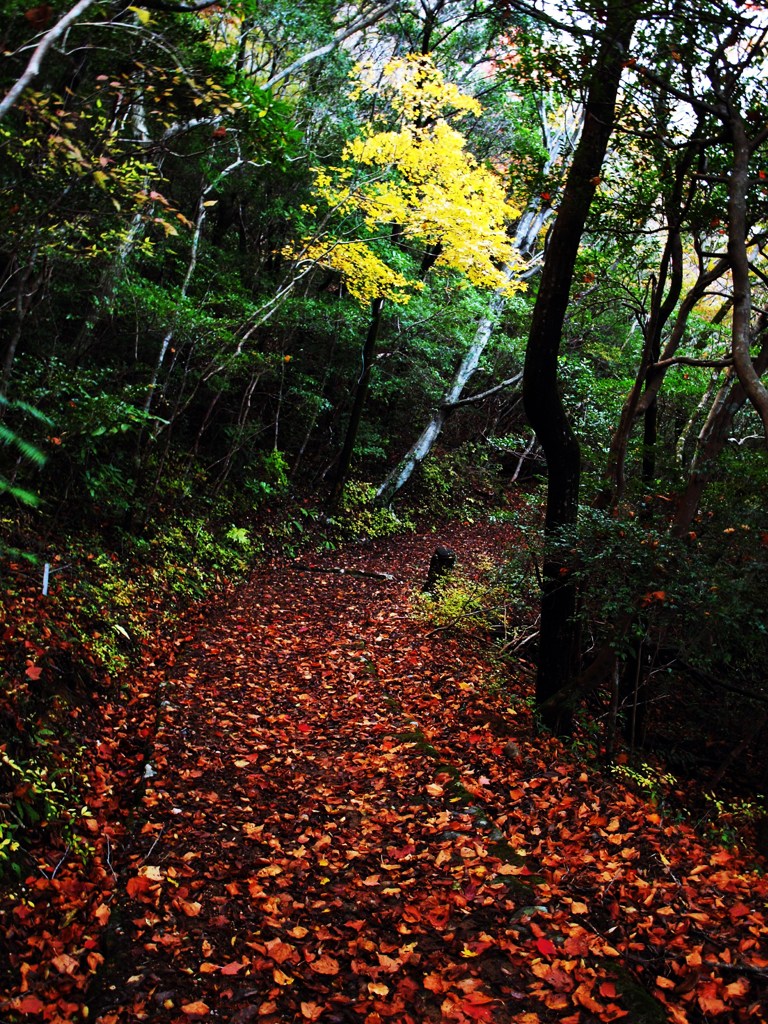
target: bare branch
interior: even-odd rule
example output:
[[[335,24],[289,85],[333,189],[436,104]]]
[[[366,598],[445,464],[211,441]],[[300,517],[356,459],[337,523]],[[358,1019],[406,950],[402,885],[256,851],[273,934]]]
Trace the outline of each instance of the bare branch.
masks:
[[[705,367],[724,368],[733,365],[733,357],[731,356],[718,359],[698,359],[693,357],[681,356],[677,356],[655,362],[650,365],[649,369],[665,369],[674,365],[683,365],[701,367]]]
[[[43,59],[52,46],[65,32],[88,8],[92,6],[95,0],[80,0],[77,4],[66,14],[46,33],[42,37],[34,50],[25,70],[0,103],[0,121],[4,117],[27,87],[39,73]]]
[[[448,401],[441,403],[440,408],[447,409],[452,409],[466,405],[480,402],[504,389],[505,389],[519,382],[522,378],[523,374],[521,372],[488,389],[475,395],[453,401]]]
[[[336,49],[340,44],[356,33],[363,30],[378,21],[391,11],[396,5],[396,0],[391,0],[383,6],[377,8],[343,28],[338,29],[332,41],[305,54],[296,60],[286,68],[272,76],[263,88],[266,90],[274,87],[305,64],[324,56]]]

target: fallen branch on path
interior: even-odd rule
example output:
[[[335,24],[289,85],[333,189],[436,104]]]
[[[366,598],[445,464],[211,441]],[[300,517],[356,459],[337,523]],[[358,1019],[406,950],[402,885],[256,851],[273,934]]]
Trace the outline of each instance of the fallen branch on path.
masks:
[[[289,568],[299,571],[322,574],[329,574],[346,575],[358,578],[367,578],[378,579],[388,581],[396,581],[398,578],[392,574],[352,569],[329,567],[319,567],[311,566],[300,563],[292,563]]]

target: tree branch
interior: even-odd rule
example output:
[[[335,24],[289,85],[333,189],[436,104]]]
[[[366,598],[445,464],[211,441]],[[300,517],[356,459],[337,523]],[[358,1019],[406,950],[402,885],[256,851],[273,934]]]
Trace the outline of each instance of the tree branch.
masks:
[[[693,357],[681,356],[677,356],[655,362],[650,365],[649,369],[665,369],[673,365],[684,365],[702,367],[724,368],[733,365],[733,357],[731,356],[718,359],[698,359]]]
[[[494,394],[510,386],[519,382],[523,375],[520,371],[519,373],[503,381],[497,385],[478,394],[453,401],[449,401],[441,403],[440,408],[445,409],[452,409],[469,404],[480,402]]]
[[[304,55],[296,60],[286,68],[272,76],[263,87],[266,90],[270,89],[292,74],[306,63],[324,56],[331,52],[347,39],[378,21],[393,9],[396,5],[396,0],[391,0],[382,7],[377,8],[368,14],[361,17],[344,28],[338,29],[332,41]]]
[[[96,0],[80,0],[77,4],[66,14],[46,33],[42,37],[34,50],[25,70],[0,103],[0,121],[4,117],[33,79],[39,74],[42,60],[53,45],[64,33]]]

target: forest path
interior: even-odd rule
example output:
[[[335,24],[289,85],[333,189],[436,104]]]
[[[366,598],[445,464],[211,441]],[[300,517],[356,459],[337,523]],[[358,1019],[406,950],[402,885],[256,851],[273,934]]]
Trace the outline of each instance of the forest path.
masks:
[[[312,572],[284,559],[256,569],[247,585],[181,619],[178,639],[149,653],[126,701],[102,707],[89,764],[92,854],[83,865],[69,851],[45,853],[21,892],[1,904],[9,953],[0,969],[12,991],[0,995],[0,1020],[72,1024],[177,1024],[198,1020],[271,1024],[319,1020],[331,1024],[468,1024],[592,1024],[623,1019],[640,1024],[762,1021],[768,984],[768,878],[730,852],[704,842],[687,825],[666,821],[650,804],[552,739],[534,735],[527,700],[533,683],[509,679],[483,646],[416,621],[411,604],[437,542],[453,547],[466,571],[484,554],[500,561],[513,530],[481,524],[354,547],[314,560]]]
[[[405,538],[351,549],[313,562],[313,572],[285,562],[258,569],[225,608],[189,636],[162,694],[158,728],[147,757],[156,775],[147,781],[139,814],[142,821],[117,952],[105,966],[95,1010],[104,1023],[131,1020],[176,1021],[202,1016],[235,1022],[441,1020],[452,1006],[468,1008],[469,1019],[511,1020],[527,1003],[516,970],[495,939],[521,904],[498,870],[511,860],[516,874],[525,867],[509,846],[492,855],[488,843],[523,839],[504,832],[513,781],[505,751],[509,699],[487,689],[499,673],[470,646],[413,620],[408,605],[438,540],[455,548],[465,568],[481,554],[498,557],[512,533],[508,527],[479,531],[456,526],[442,535]],[[484,953],[481,972],[473,959]]]

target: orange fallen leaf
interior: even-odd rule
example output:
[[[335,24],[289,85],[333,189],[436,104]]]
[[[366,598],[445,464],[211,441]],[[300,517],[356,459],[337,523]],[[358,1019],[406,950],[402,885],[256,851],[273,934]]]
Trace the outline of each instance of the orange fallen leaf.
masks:
[[[62,953],[52,959],[51,963],[56,969],[60,973],[69,975],[73,975],[79,967],[79,961],[68,954]]]
[[[177,907],[182,910],[185,915],[189,917],[195,917],[199,915],[202,908],[200,902],[190,902],[180,898],[173,902]]]
[[[182,1005],[181,1009],[184,1014],[191,1017],[202,1017],[207,1015],[210,1011],[209,1005],[201,1001],[196,1001],[194,1002]]]
[[[45,1005],[36,995],[27,995],[22,998],[12,1001],[10,1005],[13,1010],[25,1014],[41,1014],[45,1009]]]
[[[300,1006],[302,1017],[307,1020],[313,1021],[318,1020],[324,1011],[324,1008],[316,1003],[312,1002],[301,1002]]]
[[[109,907],[102,903],[93,911],[93,916],[102,926],[106,926],[111,916],[111,911]]]
[[[338,961],[324,953],[322,956],[310,964],[310,969],[319,974],[326,975],[335,975],[339,973],[340,967]]]

